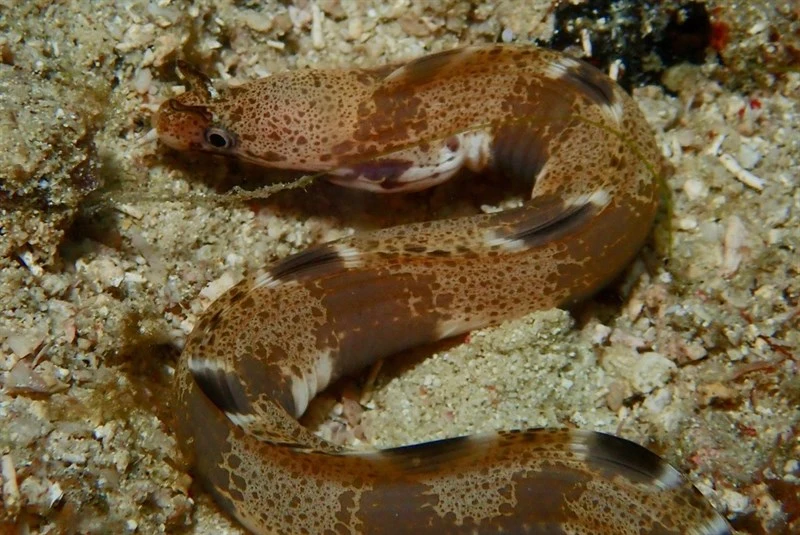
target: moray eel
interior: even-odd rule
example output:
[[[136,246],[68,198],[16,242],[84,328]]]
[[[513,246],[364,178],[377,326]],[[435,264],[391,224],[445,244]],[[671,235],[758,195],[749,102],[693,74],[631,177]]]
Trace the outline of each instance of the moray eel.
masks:
[[[519,208],[498,213],[404,225],[321,244],[283,260],[229,289],[200,317],[184,348],[177,379],[179,434],[205,486],[224,509],[255,534],[460,534],[487,533],[590,534],[729,534],[729,524],[685,478],[651,451],[621,438],[590,431],[536,429],[462,437],[372,452],[356,452],[325,442],[297,423],[312,398],[334,380],[402,350],[544,309],[569,305],[592,294],[624,268],[644,242],[656,214],[660,155],[651,130],[632,99],[601,71],[563,54],[526,46],[490,45],[449,50],[401,64],[372,69],[309,70],[281,73],[218,93],[202,75],[184,67],[190,90],[162,104],[154,119],[161,141],[174,149],[221,154],[267,167],[322,173],[334,183],[379,192],[416,191],[442,182],[462,169],[500,173],[530,188],[530,198]]]

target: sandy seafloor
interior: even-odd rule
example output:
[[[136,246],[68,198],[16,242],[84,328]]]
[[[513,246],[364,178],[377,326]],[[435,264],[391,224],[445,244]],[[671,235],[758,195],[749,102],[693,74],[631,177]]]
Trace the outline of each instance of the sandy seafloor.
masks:
[[[345,193],[325,185],[283,192],[265,200],[222,197],[221,192],[244,171],[209,158],[179,158],[147,136],[152,110],[178,90],[171,62],[183,56],[226,85],[293,68],[381,64],[467,43],[493,42],[500,34],[522,42],[551,33],[550,2],[499,0],[493,3],[331,0],[316,2],[151,1],[51,2],[0,0],[0,444],[2,487],[0,533],[241,533],[191,481],[171,432],[170,381],[180,347],[208,301],[249,271],[317,242],[403,220],[457,215],[481,204],[480,195],[457,195],[458,185],[400,200]],[[332,437],[387,446],[486,430],[542,426],[564,426],[609,431],[649,446],[685,473],[743,533],[797,533],[800,510],[800,401],[798,313],[800,290],[800,75],[797,71],[800,8],[796,2],[715,2],[709,4],[715,19],[730,29],[729,39],[703,66],[678,66],[666,72],[667,87],[639,87],[634,94],[654,129],[672,172],[666,183],[671,198],[652,240],[621,279],[574,313],[547,311],[470,335],[462,344],[386,366],[360,423],[344,425],[359,416],[356,382],[345,385],[346,402],[332,410],[343,415],[322,427]]]

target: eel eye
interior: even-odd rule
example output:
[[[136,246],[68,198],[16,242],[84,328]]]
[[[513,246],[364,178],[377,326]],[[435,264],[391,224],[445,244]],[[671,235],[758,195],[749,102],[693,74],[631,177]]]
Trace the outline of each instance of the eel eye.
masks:
[[[231,149],[234,145],[234,139],[232,135],[223,129],[215,128],[208,128],[204,133],[205,140],[208,144],[217,149]]]

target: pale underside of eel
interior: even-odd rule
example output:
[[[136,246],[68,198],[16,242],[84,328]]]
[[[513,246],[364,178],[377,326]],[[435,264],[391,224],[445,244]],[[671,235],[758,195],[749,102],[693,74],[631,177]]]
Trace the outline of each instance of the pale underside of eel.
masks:
[[[334,380],[400,351],[542,309],[565,306],[589,296],[623,269],[644,242],[656,214],[660,155],[652,133],[634,102],[614,82],[587,64],[555,52],[525,46],[489,45],[442,52],[398,65],[372,69],[307,70],[278,74],[217,93],[203,76],[184,67],[191,89],[161,106],[154,120],[161,140],[172,148],[223,154],[268,167],[323,173],[334,183],[381,192],[415,191],[440,183],[462,169],[500,173],[531,188],[524,206],[498,213],[398,226],[319,245],[286,259],[232,287],[201,316],[187,342],[178,371],[179,433],[202,481],[223,508],[256,534],[522,533],[563,534],[730,534],[728,524],[684,477],[649,450],[620,438],[584,430],[523,430],[457,438],[374,452],[352,452],[316,437],[297,422],[312,398]]]

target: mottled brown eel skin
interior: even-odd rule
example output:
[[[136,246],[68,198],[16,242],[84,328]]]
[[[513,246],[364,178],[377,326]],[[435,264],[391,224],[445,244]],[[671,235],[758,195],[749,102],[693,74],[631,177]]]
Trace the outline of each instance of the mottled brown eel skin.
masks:
[[[161,140],[172,148],[228,155],[268,167],[323,173],[335,183],[381,192],[413,191],[442,182],[463,168],[500,173],[530,185],[531,197],[522,207],[498,213],[399,226],[319,245],[283,260],[233,287],[202,315],[189,338],[178,370],[179,435],[193,456],[196,472],[221,506],[256,534],[653,534],[728,534],[729,524],[685,478],[651,451],[621,438],[590,431],[537,429],[469,436],[373,452],[352,452],[316,437],[296,422],[312,398],[334,380],[404,349],[547,308],[568,305],[596,292],[631,260],[650,230],[657,207],[657,171],[661,158],[652,133],[634,102],[611,80],[587,64],[555,52],[522,46],[490,45],[452,50],[377,69],[307,70],[278,74],[217,94],[200,74],[184,69],[192,88],[161,106],[154,120]]]

